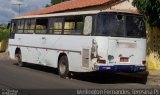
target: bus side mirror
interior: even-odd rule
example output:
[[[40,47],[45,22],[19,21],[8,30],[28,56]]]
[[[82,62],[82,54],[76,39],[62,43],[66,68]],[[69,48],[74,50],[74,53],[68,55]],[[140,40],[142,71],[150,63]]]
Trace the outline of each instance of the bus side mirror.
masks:
[[[7,28],[8,30],[10,28],[11,24],[12,23],[8,23]]]

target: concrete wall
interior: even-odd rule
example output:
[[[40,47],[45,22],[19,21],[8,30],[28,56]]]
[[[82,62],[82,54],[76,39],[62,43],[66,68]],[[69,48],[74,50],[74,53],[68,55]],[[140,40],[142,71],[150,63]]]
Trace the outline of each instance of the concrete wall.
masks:
[[[134,0],[123,0],[118,2],[117,2],[111,5],[105,4],[107,5],[103,5],[91,7],[79,9],[68,11],[65,12],[69,12],[82,11],[87,11],[98,10],[102,10],[100,11],[107,10],[136,10],[134,11],[138,10],[132,5],[132,1]]]
[[[136,8],[132,5],[132,1],[134,0],[127,0],[123,2],[122,2],[111,7],[111,9],[127,9],[136,10]]]

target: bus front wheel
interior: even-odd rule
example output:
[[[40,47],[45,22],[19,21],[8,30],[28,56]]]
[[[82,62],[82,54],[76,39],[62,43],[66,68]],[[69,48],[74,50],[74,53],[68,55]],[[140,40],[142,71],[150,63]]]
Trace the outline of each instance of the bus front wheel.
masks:
[[[68,60],[67,56],[63,55],[60,59],[58,65],[58,71],[61,78],[67,78],[68,77],[70,72],[69,71],[69,67]]]

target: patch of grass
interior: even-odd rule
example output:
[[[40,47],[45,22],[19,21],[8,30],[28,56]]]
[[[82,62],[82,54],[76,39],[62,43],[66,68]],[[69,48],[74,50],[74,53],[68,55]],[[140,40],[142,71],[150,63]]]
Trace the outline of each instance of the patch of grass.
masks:
[[[6,26],[4,26],[0,25],[0,41],[4,40],[8,40],[9,36],[9,31]]]

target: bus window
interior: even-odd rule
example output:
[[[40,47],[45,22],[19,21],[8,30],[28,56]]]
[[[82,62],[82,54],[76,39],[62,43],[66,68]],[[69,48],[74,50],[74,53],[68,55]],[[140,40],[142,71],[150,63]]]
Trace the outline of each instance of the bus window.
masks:
[[[133,15],[125,14],[119,14],[111,13],[109,14],[101,14],[98,16],[98,20],[97,29],[96,35],[100,36],[104,36],[119,37],[124,37],[137,38],[141,38],[142,36],[142,38],[146,36],[145,29],[145,23],[142,16]]]
[[[30,24],[30,28],[29,33],[34,33],[35,32],[34,29],[35,31],[35,26],[36,20],[35,19],[31,19]]]
[[[53,18],[52,22],[50,26],[50,33],[53,32],[53,34],[60,35],[62,33],[62,29],[63,19],[61,18]],[[52,30],[51,31],[51,29],[52,29]]]
[[[36,33],[41,34],[43,34],[47,33],[48,25],[48,19],[41,18],[43,19],[36,19]]]
[[[9,28],[11,33],[16,33],[16,21],[12,21]]]
[[[25,22],[24,29],[24,33],[34,33],[35,23],[35,19],[26,19]]]
[[[118,14],[100,14],[98,17],[98,22],[97,27],[98,25],[96,35],[100,36],[104,36],[119,37],[125,37],[125,19],[124,15]]]
[[[62,27],[63,19],[61,18],[51,18],[49,21],[49,34],[54,34],[58,35],[62,33]]]
[[[85,18],[84,29],[84,33],[82,34],[87,35],[91,35],[92,29],[92,16],[86,16]]]
[[[18,29],[17,33],[23,33],[24,21],[25,20],[18,20],[17,23],[17,27]]]
[[[17,27],[16,29],[17,26],[15,25],[17,25],[15,20],[13,20],[10,24],[9,31],[10,29],[10,38],[13,39],[15,35],[16,31]]]
[[[82,17],[78,16],[80,17],[66,17],[64,21],[64,34],[76,34],[74,35],[80,34],[78,35],[82,34],[83,28],[83,22],[84,24],[83,19],[83,15]]]
[[[126,16],[126,24],[127,26],[126,27],[127,37],[144,37],[145,39],[146,35],[145,30],[146,32],[145,27],[145,23],[143,19],[143,17],[131,16]]]
[[[49,34],[53,34],[53,18],[49,18],[49,32],[48,30]]]

